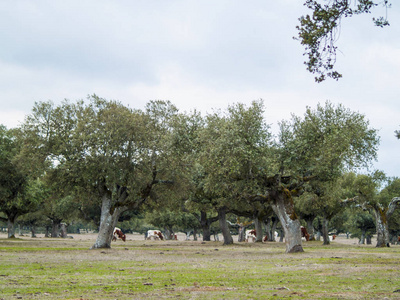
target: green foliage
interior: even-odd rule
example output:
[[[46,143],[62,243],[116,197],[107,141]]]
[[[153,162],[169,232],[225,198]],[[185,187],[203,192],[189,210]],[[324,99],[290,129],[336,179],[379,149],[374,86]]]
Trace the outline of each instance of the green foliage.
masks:
[[[315,82],[322,82],[328,77],[337,80],[343,76],[337,71],[333,69],[336,62],[336,56],[337,46],[335,46],[341,29],[341,20],[355,15],[371,13],[372,9],[380,3],[379,1],[361,0],[354,1],[352,7],[352,1],[344,0],[325,1],[313,0],[307,0],[304,5],[313,12],[311,15],[302,16],[299,20],[301,24],[296,27],[298,30],[298,38],[305,49],[305,54],[308,60],[305,63],[309,72],[316,75]],[[387,17],[372,18],[376,26],[383,27],[389,25]],[[384,0],[381,4],[387,9],[390,5],[389,1]]]
[[[319,104],[315,110],[308,107],[303,119],[295,116],[292,117],[291,123],[285,122],[281,123],[282,132],[280,136],[280,140],[282,147],[281,161],[284,166],[296,174],[307,176],[313,175],[317,177],[319,181],[333,181],[340,177],[346,169],[353,169],[357,167],[366,167],[376,158],[379,141],[376,130],[369,127],[369,123],[366,119],[364,115],[352,111],[339,104],[336,106],[329,102],[325,102],[325,107]]]
[[[6,216],[3,220],[9,220],[14,222],[17,217],[32,211],[36,210],[41,201],[40,189],[40,185],[37,180],[33,179],[27,171],[20,166],[19,156],[21,149],[21,145],[22,141],[17,130],[13,129],[7,130],[5,126],[0,125],[0,212],[3,212]]]

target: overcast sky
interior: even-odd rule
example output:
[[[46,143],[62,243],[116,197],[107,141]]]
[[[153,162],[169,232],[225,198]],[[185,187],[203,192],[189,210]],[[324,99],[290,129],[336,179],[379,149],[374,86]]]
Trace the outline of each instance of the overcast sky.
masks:
[[[396,0],[388,13],[391,27],[381,29],[373,26],[371,19],[387,12],[379,6],[375,15],[357,16],[342,22],[341,32],[337,45],[340,51],[337,58],[337,67],[344,77],[337,82],[331,80],[317,85],[304,66],[303,47],[292,37],[297,35],[298,18],[307,11],[299,0],[266,1],[208,0],[194,1],[190,0],[116,1],[94,0],[80,1],[46,1],[16,0],[0,2],[0,105],[0,122],[10,128],[18,125],[31,110],[35,101],[51,100],[56,104],[65,99],[76,101],[94,93],[103,98],[117,100],[134,108],[143,108],[146,102],[157,99],[170,100],[182,111],[189,111],[195,108],[205,113],[217,109],[225,109],[230,104],[239,102],[248,104],[257,99],[263,99],[266,107],[265,117],[275,131],[279,120],[290,118],[291,113],[303,115],[307,106],[313,107],[328,100],[365,114],[371,126],[379,130],[381,141],[378,160],[373,167],[385,171],[387,175],[400,177],[400,141],[394,137],[394,130],[400,129],[400,5]]]

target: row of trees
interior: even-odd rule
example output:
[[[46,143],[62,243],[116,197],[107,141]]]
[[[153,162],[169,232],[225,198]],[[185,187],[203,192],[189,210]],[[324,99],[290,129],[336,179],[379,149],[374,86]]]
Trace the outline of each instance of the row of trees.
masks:
[[[55,225],[61,222],[66,211],[74,212],[76,217],[92,220],[99,225],[99,233],[93,248],[110,247],[113,229],[119,220],[130,218],[147,211],[177,211],[193,214],[201,225],[204,240],[210,240],[210,224],[218,220],[226,245],[233,242],[226,218],[229,213],[253,220],[257,230],[261,236],[263,222],[275,213],[284,231],[287,252],[303,251],[300,233],[300,217],[309,224],[318,216],[323,216],[323,227],[338,213],[343,205],[361,206],[381,213],[375,215],[378,225],[378,245],[388,244],[387,222],[398,203],[398,197],[389,204],[388,199],[399,192],[394,188],[392,192],[377,191],[383,175],[368,176],[344,174],[353,168],[366,167],[375,159],[379,140],[376,130],[370,128],[365,116],[329,102],[312,109],[308,107],[303,117],[293,115],[291,119],[282,121],[277,136],[272,135],[270,127],[265,119],[263,101],[255,101],[248,107],[240,103],[231,106],[225,111],[218,111],[203,116],[197,112],[182,113],[169,101],[150,101],[143,110],[129,108],[116,101],[109,101],[94,95],[85,100],[74,103],[66,101],[57,106],[50,102],[36,103],[31,113],[20,127],[11,130],[1,127],[1,171],[0,209],[8,219],[9,237],[14,234],[13,225],[17,216],[42,209]],[[326,228],[325,240],[329,241]]]

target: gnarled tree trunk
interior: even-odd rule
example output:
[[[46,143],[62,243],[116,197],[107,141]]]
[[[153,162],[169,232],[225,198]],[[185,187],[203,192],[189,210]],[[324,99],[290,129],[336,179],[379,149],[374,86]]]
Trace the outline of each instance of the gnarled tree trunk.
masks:
[[[128,209],[125,207],[119,207],[112,209],[112,203],[111,194],[107,192],[103,194],[102,199],[102,204],[100,221],[99,232],[95,242],[91,249],[111,248],[111,242],[114,228],[118,221],[118,219],[122,212],[126,211]]]
[[[227,208],[223,207],[219,209],[218,210],[218,214],[220,227],[223,235],[224,241],[223,245],[228,245],[233,244],[233,239],[230,233],[230,232],[226,219],[226,209]]]
[[[387,216],[386,214],[387,210],[378,207],[373,210],[373,212],[375,216],[376,223],[377,237],[377,242],[376,247],[388,247],[390,246],[389,241],[389,232],[388,227]]]
[[[287,253],[304,252],[302,245],[301,238],[301,228],[300,222],[294,210],[294,205],[292,197],[288,190],[284,189],[281,193],[277,191],[270,195],[273,199],[272,203],[272,207],[275,213],[278,217],[280,221],[285,234],[286,252]]]
[[[218,220],[218,217],[214,217],[210,218],[207,217],[207,213],[205,211],[201,211],[200,218],[200,222],[203,234],[203,241],[210,241],[211,239],[211,234],[210,227],[212,223]]]

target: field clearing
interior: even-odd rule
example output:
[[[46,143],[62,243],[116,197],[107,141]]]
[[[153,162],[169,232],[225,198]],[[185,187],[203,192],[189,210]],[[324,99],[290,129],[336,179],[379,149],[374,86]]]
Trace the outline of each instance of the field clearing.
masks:
[[[400,246],[396,245],[389,248],[374,248],[375,242],[371,245],[358,245],[356,239],[348,240],[344,237],[340,237],[328,246],[321,246],[322,242],[308,242],[303,244],[305,253],[285,254],[285,243],[270,242],[261,244],[255,243],[236,243],[230,246],[223,246],[221,242],[184,241],[185,234],[178,235],[178,241],[145,241],[143,235],[128,235],[125,243],[121,241],[113,242],[112,249],[88,250],[95,240],[96,234],[74,234],[72,239],[60,239],[20,237],[16,239],[6,239],[6,234],[0,234],[0,299],[161,299],[169,298],[194,299],[400,299]]]

